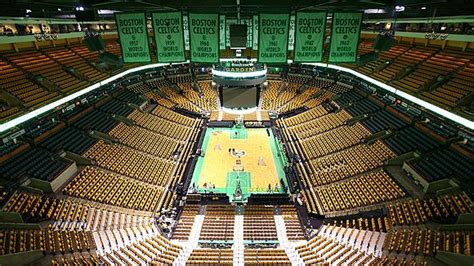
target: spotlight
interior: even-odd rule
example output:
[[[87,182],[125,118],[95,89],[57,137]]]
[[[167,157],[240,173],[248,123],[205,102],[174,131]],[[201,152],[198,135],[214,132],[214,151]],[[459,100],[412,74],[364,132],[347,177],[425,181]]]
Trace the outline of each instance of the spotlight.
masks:
[[[32,10],[30,9],[26,9],[26,14],[28,14],[32,13]]]
[[[428,9],[424,6],[420,8],[422,9],[420,10],[424,10]]]
[[[396,6],[395,7],[395,11],[397,12],[401,12],[405,11],[405,6],[398,5]]]

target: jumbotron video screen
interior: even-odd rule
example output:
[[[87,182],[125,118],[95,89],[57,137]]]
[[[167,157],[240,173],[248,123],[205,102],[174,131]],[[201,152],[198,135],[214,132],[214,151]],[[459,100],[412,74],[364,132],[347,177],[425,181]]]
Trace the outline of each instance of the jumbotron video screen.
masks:
[[[258,91],[257,87],[229,87],[220,89],[221,98],[222,106],[228,108],[245,108],[243,109],[255,107],[258,105]]]

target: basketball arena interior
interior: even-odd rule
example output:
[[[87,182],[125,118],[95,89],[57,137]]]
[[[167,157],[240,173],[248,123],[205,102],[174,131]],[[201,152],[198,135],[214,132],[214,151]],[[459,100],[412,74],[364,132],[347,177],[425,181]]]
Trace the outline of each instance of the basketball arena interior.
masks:
[[[174,1],[152,0],[2,0],[0,12],[0,265],[405,265],[474,265],[474,0],[353,0],[178,0]]]

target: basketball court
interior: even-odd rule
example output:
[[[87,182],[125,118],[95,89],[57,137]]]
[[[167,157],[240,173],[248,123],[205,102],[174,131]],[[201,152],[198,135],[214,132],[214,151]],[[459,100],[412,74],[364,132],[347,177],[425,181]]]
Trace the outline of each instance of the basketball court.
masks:
[[[254,128],[235,127],[231,128],[208,128],[205,137],[202,147],[204,155],[199,158],[193,174],[191,186],[196,185],[200,193],[207,193],[211,191],[218,193],[227,193],[232,200],[238,184],[240,184],[243,198],[247,198],[252,193],[275,193],[275,187],[277,187],[277,192],[284,192],[280,182],[281,178],[286,183],[283,168],[286,163],[286,159],[281,151],[280,143],[274,137],[271,131],[269,136],[265,128]],[[272,186],[272,192],[268,192],[268,185]],[[215,186],[215,190],[210,188]]]

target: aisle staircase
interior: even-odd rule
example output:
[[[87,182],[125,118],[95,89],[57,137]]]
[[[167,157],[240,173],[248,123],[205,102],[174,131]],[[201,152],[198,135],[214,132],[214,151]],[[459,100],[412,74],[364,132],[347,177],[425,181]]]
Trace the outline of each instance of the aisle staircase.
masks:
[[[300,266],[304,265],[304,262],[296,250],[294,244],[289,241],[287,237],[286,230],[286,228],[283,217],[282,215],[274,215],[274,217],[276,228],[279,243],[281,248],[284,249],[292,265],[295,266],[297,265]]]
[[[233,239],[234,243],[233,248],[233,264],[236,265],[244,265],[244,241],[243,237],[244,231],[244,216],[242,215],[235,215],[234,226],[234,237]]]
[[[186,265],[186,263],[188,259],[194,248],[198,247],[198,243],[201,230],[205,216],[201,214],[196,216],[187,242],[181,243],[179,244],[183,247],[181,251],[178,256],[173,263],[174,266]]]

